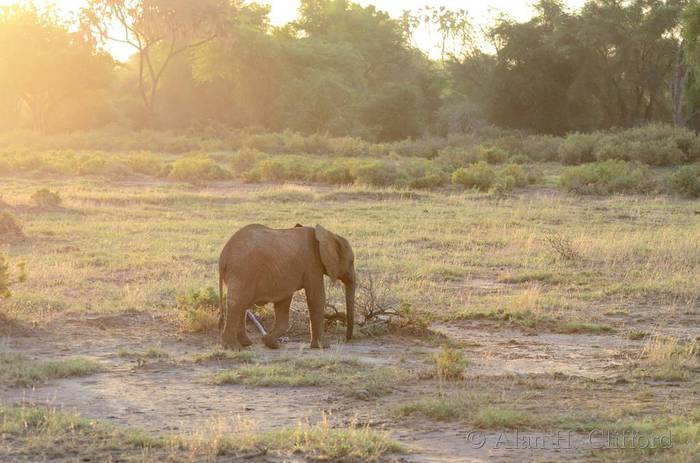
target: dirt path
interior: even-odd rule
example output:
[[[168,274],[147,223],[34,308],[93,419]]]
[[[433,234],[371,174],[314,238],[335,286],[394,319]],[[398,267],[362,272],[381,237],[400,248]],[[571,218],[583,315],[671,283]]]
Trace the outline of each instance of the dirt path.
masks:
[[[362,424],[384,428],[412,452],[399,458],[402,462],[431,462],[530,461],[536,459],[564,459],[584,462],[590,454],[584,436],[573,435],[574,448],[566,450],[497,448],[498,433],[484,431],[485,445],[479,447],[467,437],[470,430],[461,425],[430,422],[422,419],[396,417],[387,411],[400,400],[434,392],[433,387],[417,381],[397,387],[393,393],[375,400],[356,400],[331,387],[253,387],[242,385],[216,386],[211,380],[217,372],[235,365],[231,360],[195,362],[193,356],[209,352],[217,343],[213,337],[180,334],[170,323],[167,316],[132,312],[114,315],[77,315],[55,320],[48,326],[27,336],[7,338],[6,347],[39,358],[80,356],[97,359],[106,366],[105,372],[86,377],[53,381],[29,390],[18,389],[0,390],[0,402],[42,404],[78,411],[85,416],[124,426],[135,427],[157,434],[198,434],[225,431],[237,417],[255,421],[261,430],[294,425],[301,420],[316,421],[325,415],[332,423],[341,424],[355,419]],[[634,343],[611,336],[540,334],[534,337],[510,330],[486,330],[477,323],[466,322],[435,327],[447,336],[466,343],[465,353],[473,361],[468,374],[476,376],[527,375],[559,372],[595,378],[610,374]],[[426,369],[425,358],[434,348],[416,342],[408,347],[405,341],[385,337],[380,339],[362,339],[349,344],[336,344],[326,351],[308,350],[306,340],[294,339],[278,351],[267,350],[255,338],[254,355],[273,359],[282,356],[330,356],[347,357],[378,366],[396,366],[417,370]],[[123,352],[141,352],[155,344],[168,355],[162,358],[139,360]]]

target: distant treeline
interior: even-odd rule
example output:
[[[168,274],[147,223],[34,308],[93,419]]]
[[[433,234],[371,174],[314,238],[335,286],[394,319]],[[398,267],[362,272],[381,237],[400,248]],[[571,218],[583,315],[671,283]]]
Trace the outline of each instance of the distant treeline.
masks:
[[[591,0],[574,13],[555,0],[540,0],[533,19],[520,23],[501,17],[483,32],[471,25],[468,12],[428,7],[395,19],[378,10],[345,0],[301,0],[298,19],[280,28],[269,25],[269,7],[239,0],[89,0],[72,25],[50,11],[37,11],[33,6],[0,8],[0,129],[30,128],[49,132],[74,131],[116,125],[132,128],[173,129],[205,127],[236,128],[254,127],[278,133],[287,129],[304,134],[322,133],[358,137],[375,142],[470,132],[491,125],[542,134],[559,134],[641,126],[654,121],[692,128],[700,127],[698,82],[700,7],[694,0]],[[413,43],[418,29],[431,28],[440,56],[432,60]],[[107,43],[118,43],[135,51],[127,63],[117,63],[104,51]]]

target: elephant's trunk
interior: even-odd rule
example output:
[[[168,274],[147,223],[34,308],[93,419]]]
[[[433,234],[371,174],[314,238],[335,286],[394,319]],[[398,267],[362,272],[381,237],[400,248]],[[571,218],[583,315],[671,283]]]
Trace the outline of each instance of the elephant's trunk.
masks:
[[[355,283],[354,281],[351,283],[345,283],[346,309],[346,325],[347,329],[346,334],[346,340],[351,340],[353,334],[354,320],[355,291]]]

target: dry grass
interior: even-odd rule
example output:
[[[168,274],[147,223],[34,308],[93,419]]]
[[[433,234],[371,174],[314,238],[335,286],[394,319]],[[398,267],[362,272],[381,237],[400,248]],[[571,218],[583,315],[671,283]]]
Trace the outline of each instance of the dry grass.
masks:
[[[356,421],[336,428],[325,415],[318,423],[301,422],[295,426],[282,428],[272,431],[260,431],[255,422],[237,417],[233,423],[223,420],[206,427],[208,431],[193,436],[179,435],[155,437],[138,430],[118,428],[93,420],[88,420],[74,414],[67,414],[51,409],[32,407],[0,407],[0,432],[7,443],[14,442],[8,447],[9,457],[35,460],[58,459],[89,461],[208,461],[226,455],[243,458],[255,453],[262,454],[268,451],[284,456],[300,454],[311,460],[378,461],[384,454],[403,452],[404,448],[391,439],[387,432],[359,425]]]
[[[296,426],[269,431],[259,431],[257,422],[237,416],[233,422],[222,420],[210,427],[206,434],[200,434],[184,441],[192,453],[213,457],[244,452],[245,455],[258,455],[270,451],[274,453],[285,455],[296,453],[304,455],[309,460],[319,460],[377,462],[387,453],[403,453],[405,449],[390,438],[387,432],[360,425],[354,420],[342,427],[334,427],[326,414],[318,423],[311,423],[307,421],[299,422]]]
[[[640,355],[640,369],[639,373],[643,376],[659,380],[684,381],[688,379],[690,370],[698,367],[698,342],[694,340],[683,342],[674,337],[660,335],[656,334],[648,337],[643,346]]]

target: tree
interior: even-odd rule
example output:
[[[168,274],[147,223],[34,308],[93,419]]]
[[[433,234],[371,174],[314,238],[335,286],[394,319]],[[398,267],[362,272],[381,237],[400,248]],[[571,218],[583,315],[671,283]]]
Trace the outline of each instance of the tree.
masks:
[[[68,31],[50,11],[40,15],[33,7],[3,7],[0,12],[0,86],[8,99],[14,98],[20,101],[30,115],[34,129],[44,132],[52,125],[52,118],[58,109],[92,97],[109,84],[113,63],[109,55],[99,52],[78,34]]]
[[[677,27],[682,4],[682,0],[635,0],[628,3],[615,0],[591,0],[581,10],[578,37],[586,54],[582,66],[587,87],[601,108],[604,126],[628,127],[656,120],[668,120],[670,103],[667,85],[678,57],[679,41],[674,31]]]
[[[673,119],[675,124],[679,126],[686,126],[697,116],[699,111],[695,110],[699,102],[698,93],[700,86],[696,78],[700,73],[700,4],[695,0],[688,3],[682,12],[681,27],[683,41],[678,51],[674,76],[671,86],[673,102]]]
[[[213,40],[223,29],[222,18],[226,18],[227,4],[224,0],[88,0],[88,5],[81,11],[81,22],[85,31],[100,41],[112,41],[132,46],[138,55],[138,85],[144,111],[144,124],[150,127],[154,124],[161,80],[173,58],[187,51],[192,50]]]

